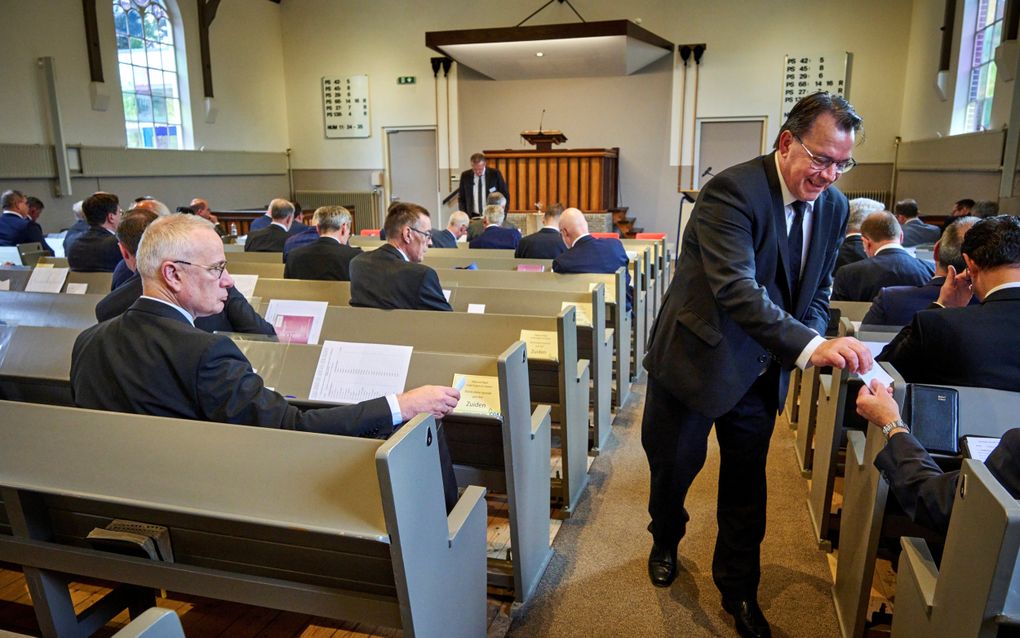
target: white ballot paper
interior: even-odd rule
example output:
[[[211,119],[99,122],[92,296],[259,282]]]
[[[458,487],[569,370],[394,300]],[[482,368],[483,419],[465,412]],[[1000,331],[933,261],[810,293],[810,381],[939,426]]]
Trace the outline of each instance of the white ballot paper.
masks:
[[[537,360],[558,361],[558,345],[557,332],[553,331],[543,331],[522,329],[520,332],[520,340],[525,341],[528,358]]]
[[[893,384],[893,379],[881,366],[878,362],[875,362],[870,372],[860,374],[861,378],[868,387],[870,387],[872,380],[878,379],[882,384],[882,385],[887,387]]]
[[[270,300],[265,317],[266,321],[273,325],[281,342],[305,344],[317,344],[329,302],[321,301],[278,300]]]
[[[392,394],[398,394],[404,391],[411,355],[414,348],[407,346],[327,341],[323,343],[309,395],[310,400],[337,403],[355,403]]]
[[[979,461],[985,463],[987,458],[990,454],[1000,443],[1001,438],[974,436],[964,436],[964,447],[968,457]]]
[[[10,289],[10,279],[6,280],[0,281],[0,291],[9,291]]]
[[[231,276],[234,281],[234,287],[239,292],[250,302],[257,284],[259,276],[256,274],[231,274]]]
[[[454,412],[460,414],[469,414],[485,416],[501,417],[501,406],[499,392],[498,376],[467,375],[454,373],[453,387],[457,388],[461,394],[460,400]]]
[[[485,314],[485,304],[479,304],[469,303],[467,308],[467,312],[473,314]]]
[[[53,267],[48,267],[40,268],[38,267],[33,269],[25,288],[25,292],[37,292],[60,293],[63,287],[66,278],[69,271],[68,267],[57,268]]]
[[[593,312],[591,303],[584,303],[562,302],[561,305],[561,311],[566,309],[571,306],[575,307],[575,321],[576,325],[586,327],[592,327],[592,322],[591,317]]]
[[[878,356],[887,344],[886,342],[865,341],[861,343],[863,343],[869,350],[874,358],[877,358]],[[876,364],[877,367],[877,361]]]
[[[75,294],[82,295],[87,293],[88,285],[87,283],[74,283],[72,282],[67,284],[65,291],[66,294]]]

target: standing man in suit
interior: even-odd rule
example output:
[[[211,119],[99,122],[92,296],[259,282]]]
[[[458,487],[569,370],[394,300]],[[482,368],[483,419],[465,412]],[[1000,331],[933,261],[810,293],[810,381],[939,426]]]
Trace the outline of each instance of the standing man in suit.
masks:
[[[353,436],[387,436],[401,423],[421,411],[443,416],[455,407],[460,395],[454,388],[430,386],[353,405],[301,411],[289,404],[283,396],[267,388],[236,345],[227,336],[210,334],[194,327],[194,320],[222,312],[233,282],[226,268],[222,242],[207,220],[187,215],[175,215],[154,221],[147,229],[138,250],[138,270],[143,281],[143,295],[123,315],[89,328],[77,338],[73,349],[70,375],[74,404],[87,408]]]
[[[270,204],[267,213],[273,221],[262,229],[249,232],[244,248],[245,252],[283,252],[284,246],[294,218],[294,206],[288,201],[284,199],[274,199]]]
[[[515,258],[554,259],[567,250],[566,246],[560,233],[559,223],[560,217],[564,210],[562,204],[554,203],[543,215],[543,227],[537,232],[522,238],[515,252]]]
[[[449,219],[447,228],[441,231],[433,232],[431,239],[433,248],[457,248],[457,244],[459,239],[467,234],[469,223],[470,221],[466,213],[462,211],[457,211],[452,213]]]
[[[835,275],[831,300],[848,301],[872,301],[883,287],[906,285],[922,285],[932,277],[934,270],[929,264],[916,258],[904,249],[901,244],[903,233],[895,217],[890,213],[884,211],[869,214],[861,226],[864,247],[869,259],[844,266]]]
[[[975,217],[963,217],[946,227],[939,241],[935,246],[934,255],[936,265],[935,276],[925,284],[916,286],[895,286],[882,288],[874,299],[870,308],[861,323],[871,325],[881,325],[904,326],[910,323],[917,312],[930,306],[938,297],[950,266],[954,267],[957,272],[962,272],[966,267],[961,251],[962,242],[966,233],[979,219]]]
[[[705,463],[709,433],[714,422],[721,455],[717,516],[719,529],[713,561],[713,578],[741,636],[771,636],[771,630],[756,600],[760,576],[760,544],[765,535],[766,458],[777,411],[783,404],[792,367],[831,366],[866,372],[873,365],[867,347],[851,337],[825,340],[832,267],[847,224],[847,199],[831,184],[856,164],[851,156],[861,119],[843,97],[822,92],[803,98],[791,111],[776,140],[774,153],[735,166],[717,175],[702,189],[685,232],[677,270],[654,326],[645,363],[649,375],[641,437],[651,471],[650,515],[653,544],[647,565],[652,584],[667,588],[677,576],[677,546],[690,519],[683,505],[688,488]]]
[[[959,471],[943,472],[927,451],[910,432],[909,427],[901,418],[898,406],[892,395],[892,390],[875,380],[870,389],[862,387],[857,398],[857,413],[882,430],[887,438],[887,444],[875,459],[875,466],[885,475],[897,500],[911,519],[919,524],[943,534],[947,532],[956,492]],[[1006,431],[1000,442],[987,458],[985,464],[993,475],[1016,499],[1020,498],[1020,427]]]
[[[431,235],[430,213],[423,207],[414,203],[399,202],[390,208],[385,221],[386,243],[375,250],[364,252],[350,262],[351,286],[351,306],[398,309],[453,311],[440,286],[438,276],[432,268],[420,263],[427,251]]]
[[[78,272],[113,272],[122,258],[116,236],[116,230],[120,222],[122,213],[117,196],[110,193],[98,192],[83,201],[82,209],[91,228],[76,239],[66,255],[71,270]]]
[[[961,249],[967,269],[959,274],[951,265],[937,300],[931,308],[918,312],[913,319],[882,351],[877,359],[891,362],[907,382],[984,387],[1012,391],[1020,390],[1020,350],[1016,346],[1016,336],[1020,330],[1020,218],[1004,215],[983,219],[965,233]],[[972,295],[982,303],[969,306]]]
[[[897,220],[901,224],[903,231],[903,246],[910,247],[925,244],[931,244],[937,242],[941,234],[939,227],[923,222],[919,216],[919,209],[916,200],[906,199],[895,203],[894,210]]]
[[[838,252],[834,268],[833,275],[844,265],[867,259],[867,254],[864,249],[861,228],[864,218],[870,213],[884,210],[885,206],[880,202],[867,198],[857,198],[849,201],[849,214],[845,239]]]
[[[502,226],[504,218],[504,211],[499,205],[488,205],[484,211],[485,230],[480,235],[469,241],[469,249],[516,249],[521,239],[521,234],[515,227],[509,228]]]
[[[352,259],[362,253],[362,249],[348,246],[351,233],[352,216],[346,208],[339,206],[325,206],[317,209],[313,218],[318,230],[318,238],[315,242],[291,250],[285,258],[284,278],[292,279],[350,281],[349,265]]]
[[[474,153],[470,159],[472,169],[462,172],[459,185],[459,194],[460,208],[473,218],[481,216],[486,204],[486,199],[489,194],[495,192],[501,193],[505,199],[509,200],[509,189],[503,177],[497,168],[487,168],[485,155],[481,153]]]
[[[621,242],[617,239],[596,239],[590,235],[587,220],[578,208],[568,208],[561,215],[559,229],[564,245],[570,247],[553,260],[552,268],[554,272],[567,274],[576,273],[615,273],[621,267],[628,268],[628,258]],[[629,271],[625,269],[626,275],[626,310],[632,312],[633,296]]]

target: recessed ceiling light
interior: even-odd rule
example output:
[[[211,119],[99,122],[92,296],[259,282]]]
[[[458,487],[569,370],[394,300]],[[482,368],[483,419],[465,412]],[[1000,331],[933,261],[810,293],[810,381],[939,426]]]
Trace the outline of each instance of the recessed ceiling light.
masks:
[[[543,57],[544,55],[544,53],[542,52],[536,52],[536,57]]]

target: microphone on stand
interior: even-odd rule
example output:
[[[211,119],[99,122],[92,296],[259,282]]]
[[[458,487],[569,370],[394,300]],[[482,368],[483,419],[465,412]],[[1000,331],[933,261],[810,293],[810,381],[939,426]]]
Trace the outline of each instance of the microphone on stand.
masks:
[[[701,174],[701,178],[709,175],[714,177],[715,175],[712,171],[712,167],[710,166]]]
[[[543,107],[540,119],[539,133],[543,132],[542,131],[542,125],[544,121],[544,115],[546,111]]]

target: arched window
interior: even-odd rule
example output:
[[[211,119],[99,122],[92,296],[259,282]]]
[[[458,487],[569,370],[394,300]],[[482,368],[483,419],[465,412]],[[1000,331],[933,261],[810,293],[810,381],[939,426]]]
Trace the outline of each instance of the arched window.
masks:
[[[962,91],[958,91],[955,103],[954,134],[986,130],[991,127],[992,105],[996,80],[995,50],[1002,40],[1005,0],[967,0],[964,11],[960,49],[960,70],[959,81],[963,83]]]
[[[112,0],[118,55],[118,66],[121,83],[128,148],[141,148],[182,149],[185,145],[184,122],[176,51],[174,41],[174,26],[164,0]]]

